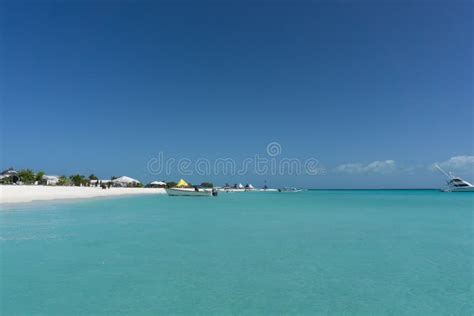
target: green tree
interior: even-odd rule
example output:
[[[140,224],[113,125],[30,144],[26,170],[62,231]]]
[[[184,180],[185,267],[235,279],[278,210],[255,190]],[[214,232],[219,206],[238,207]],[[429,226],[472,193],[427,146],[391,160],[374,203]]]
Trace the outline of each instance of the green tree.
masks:
[[[0,184],[11,184],[12,182],[12,178],[10,177],[5,177],[0,179]]]
[[[213,188],[213,183],[207,182],[203,182],[202,184],[201,182],[201,187],[206,188]]]
[[[98,180],[98,177],[93,174],[92,174],[90,175],[89,175],[88,179],[91,180]]]
[[[23,169],[18,172],[18,175],[21,181],[25,184],[33,184],[35,180],[35,175],[31,169]]]
[[[118,178],[117,176],[113,176],[112,175],[111,180],[114,180]]]
[[[59,181],[58,181],[57,185],[61,186],[65,186],[70,185],[71,182],[70,181],[65,175],[63,175],[59,177]]]
[[[86,184],[87,181],[83,175],[75,174],[77,175],[71,175],[70,178],[71,181],[74,186],[80,186],[82,184]]]
[[[170,181],[171,182],[167,182],[166,185],[167,188],[172,188],[176,186],[177,184],[176,182]]]
[[[37,180],[38,184],[42,184],[41,183],[43,179],[43,176],[46,174],[42,171],[40,171],[36,173],[35,180],[36,182]]]

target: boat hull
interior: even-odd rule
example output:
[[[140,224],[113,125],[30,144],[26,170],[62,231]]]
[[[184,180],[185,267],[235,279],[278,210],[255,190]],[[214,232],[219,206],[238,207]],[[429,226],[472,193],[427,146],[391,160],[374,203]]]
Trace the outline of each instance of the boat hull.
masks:
[[[465,187],[449,188],[442,191],[446,192],[474,192],[474,186],[470,187]]]
[[[283,190],[278,192],[283,193],[297,193],[303,191],[301,190],[289,190],[287,191]]]
[[[294,188],[295,189],[279,189],[278,192],[283,193],[295,193],[303,191],[302,189],[298,189]]]
[[[218,189],[218,191],[223,192],[231,193],[238,192],[246,192],[246,190],[244,189],[239,189],[231,188],[225,189],[227,188],[220,188],[222,189]]]
[[[194,190],[196,189],[182,188],[166,188],[166,193],[170,196],[200,196],[204,197],[208,196],[212,196],[212,192],[211,190],[207,190],[201,189],[198,191]]]

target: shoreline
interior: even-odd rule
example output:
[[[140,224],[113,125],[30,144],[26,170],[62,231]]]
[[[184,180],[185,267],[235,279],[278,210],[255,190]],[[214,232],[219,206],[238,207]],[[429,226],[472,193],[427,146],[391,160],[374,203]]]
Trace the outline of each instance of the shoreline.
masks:
[[[29,203],[39,201],[66,200],[73,199],[85,199],[106,197],[138,195],[157,194],[166,194],[165,190],[161,188],[117,188],[103,189],[99,187],[84,187],[62,186],[23,185],[0,185],[0,205],[23,203]]]

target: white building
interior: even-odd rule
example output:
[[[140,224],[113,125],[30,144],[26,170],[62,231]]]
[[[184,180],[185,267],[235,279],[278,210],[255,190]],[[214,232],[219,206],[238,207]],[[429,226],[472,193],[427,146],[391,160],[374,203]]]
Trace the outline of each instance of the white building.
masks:
[[[57,185],[59,181],[59,176],[49,175],[43,175],[42,180],[42,184],[49,185]]]
[[[251,191],[255,190],[255,189],[252,184],[247,184],[245,187],[245,188],[247,191]]]
[[[98,179],[100,180],[90,180],[90,184],[91,186],[95,186],[96,184],[100,185],[98,184],[103,184],[105,185],[109,183],[110,182],[112,182],[112,180],[102,180]]]
[[[113,180],[112,179],[113,186],[120,187],[125,187],[136,186],[140,184],[141,182],[135,179],[126,176],[122,176]]]
[[[166,183],[162,181],[155,181],[151,182],[148,186],[148,187],[159,188],[164,188],[166,187]]]
[[[10,169],[5,170],[0,173],[0,180],[4,180],[2,181],[8,180],[12,183],[16,183],[19,181],[18,172],[12,168],[8,168]]]

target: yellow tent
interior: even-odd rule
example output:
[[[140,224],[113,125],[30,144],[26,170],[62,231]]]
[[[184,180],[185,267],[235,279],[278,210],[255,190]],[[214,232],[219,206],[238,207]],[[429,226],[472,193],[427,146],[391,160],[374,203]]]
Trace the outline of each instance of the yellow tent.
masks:
[[[181,188],[185,187],[189,187],[189,184],[182,179],[180,179],[176,186],[176,187]]]

